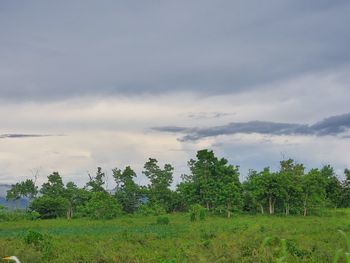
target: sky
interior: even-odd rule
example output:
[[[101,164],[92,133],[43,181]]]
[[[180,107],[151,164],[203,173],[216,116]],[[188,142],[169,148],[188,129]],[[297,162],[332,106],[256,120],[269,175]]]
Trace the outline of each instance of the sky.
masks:
[[[37,173],[39,185],[52,171],[59,171],[65,182],[72,180],[82,186],[100,165],[107,174],[107,188],[113,188],[112,168],[130,165],[138,174],[137,181],[141,184],[148,183],[142,175],[142,167],[149,157],[156,158],[160,164],[170,163],[175,167],[174,184],[180,182],[180,175],[188,172],[187,161],[203,148],[213,149],[218,157],[225,157],[231,164],[240,166],[242,181],[250,169],[261,169],[269,165],[273,170],[278,169],[280,160],[290,158],[305,164],[308,169],[328,164],[333,165],[338,175],[342,177],[343,169],[350,166],[350,54],[349,50],[350,42],[350,2],[345,0],[322,0],[314,1],[292,0],[246,1],[242,0],[112,1],[68,0],[56,1],[29,1],[3,0],[0,6],[0,183],[12,183],[32,177]]]

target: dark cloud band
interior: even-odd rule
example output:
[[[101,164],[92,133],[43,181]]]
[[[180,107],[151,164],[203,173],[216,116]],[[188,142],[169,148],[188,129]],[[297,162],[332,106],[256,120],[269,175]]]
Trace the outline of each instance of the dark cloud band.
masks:
[[[0,134],[0,139],[13,138],[33,138],[42,137],[46,137],[55,136],[53,135],[37,134],[36,134]]]
[[[325,119],[312,125],[288,123],[282,123],[261,121],[241,122],[233,122],[226,125],[203,128],[192,128],[172,126],[158,127],[154,127],[153,130],[164,132],[172,132],[186,134],[179,140],[186,141],[191,141],[214,136],[238,134],[250,134],[254,133],[270,135],[312,135],[316,136],[337,135],[344,133],[350,128],[350,113],[346,114],[334,116]]]

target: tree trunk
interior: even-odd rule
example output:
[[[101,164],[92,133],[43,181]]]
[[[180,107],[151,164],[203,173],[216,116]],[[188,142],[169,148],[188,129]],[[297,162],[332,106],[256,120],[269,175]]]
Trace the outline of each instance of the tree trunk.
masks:
[[[307,194],[304,200],[304,216],[307,216],[307,199],[308,197]]]
[[[228,202],[227,205],[227,217],[230,218],[231,216],[231,212],[232,206],[230,202]]]
[[[66,212],[67,216],[67,219],[70,220],[73,216],[73,208],[70,206],[67,210],[67,214]]]
[[[264,214],[264,209],[263,205],[260,204],[261,214]]]
[[[272,197],[269,197],[269,213],[272,214],[274,213],[274,206],[273,208],[274,205],[272,199]]]
[[[289,203],[287,203],[285,209],[285,215],[288,216],[289,214],[289,212],[290,208]]]

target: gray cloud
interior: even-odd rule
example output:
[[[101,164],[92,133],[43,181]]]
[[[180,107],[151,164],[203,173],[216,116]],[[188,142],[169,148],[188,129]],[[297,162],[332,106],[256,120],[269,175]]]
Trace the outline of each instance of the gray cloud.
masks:
[[[39,134],[0,134],[0,139],[15,138],[29,138],[44,137],[57,136],[59,135],[55,135]]]
[[[0,98],[4,100],[56,100],[85,95],[101,96],[112,95],[136,95],[148,93],[156,94],[166,92],[189,91],[202,95],[238,92],[276,81],[314,72],[325,71],[336,71],[338,67],[349,66],[350,56],[348,49],[350,43],[349,18],[350,2],[343,0],[295,1],[296,0],[262,2],[258,0],[248,1],[234,1],[224,0],[217,3],[209,0],[193,1],[148,1],[143,3],[132,1],[73,1],[57,1],[53,3],[45,1],[28,2],[19,4],[13,1],[1,1],[0,6]]]
[[[317,136],[334,135],[338,135],[347,131],[350,127],[350,113],[341,115],[333,116],[325,119],[312,125],[289,123],[284,123],[261,121],[239,122],[233,122],[226,125],[204,128],[191,128],[172,126],[158,127],[154,127],[153,130],[164,132],[173,132],[186,134],[179,140],[184,141],[188,141],[197,140],[208,137],[212,137],[221,135],[240,134],[249,134],[256,133],[270,135],[313,135]]]
[[[215,118],[215,119],[223,117],[227,117],[228,116],[236,114],[234,113],[216,112],[192,112],[188,114],[187,117],[191,119],[199,119],[197,120],[204,119],[211,119]]]

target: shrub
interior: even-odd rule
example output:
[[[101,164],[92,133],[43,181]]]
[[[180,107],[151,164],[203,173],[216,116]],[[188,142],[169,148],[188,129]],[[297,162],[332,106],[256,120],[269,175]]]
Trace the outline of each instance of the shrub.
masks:
[[[44,235],[40,233],[35,231],[29,230],[24,237],[24,242],[29,245],[32,245],[36,250],[41,252],[43,261],[49,261],[52,255],[52,248],[51,237],[47,235]]]
[[[0,222],[3,221],[12,222],[16,221],[23,220],[27,219],[27,216],[24,210],[2,210],[4,211],[0,211]]]
[[[206,215],[206,211],[205,208],[198,204],[194,204],[196,205],[192,205],[190,209],[190,221],[196,221],[197,219],[204,220],[205,220]]]
[[[44,240],[44,236],[40,233],[35,231],[29,230],[25,236],[24,235],[24,240],[26,244],[33,244],[35,246],[39,246]]]
[[[37,198],[31,203],[30,208],[31,211],[35,211],[40,214],[40,218],[46,219],[50,218],[54,218],[61,217],[65,216],[68,205],[68,201],[64,198],[60,197],[42,196]]]
[[[168,225],[169,223],[169,218],[167,217],[158,217],[157,220],[157,224],[162,225]]]
[[[87,216],[93,219],[111,219],[116,217],[121,214],[121,207],[120,205],[114,197],[105,192],[97,192],[92,195],[91,199],[87,202],[85,209],[86,216]]]
[[[36,220],[40,219],[40,214],[36,211],[32,211],[27,214],[27,218],[30,220]]]
[[[154,203],[154,204],[147,203],[139,207],[138,213],[142,215],[148,216],[151,215],[157,216],[165,214],[166,212],[163,207],[158,204]]]

